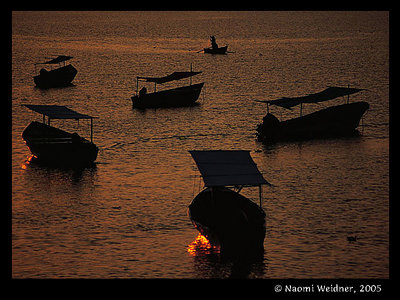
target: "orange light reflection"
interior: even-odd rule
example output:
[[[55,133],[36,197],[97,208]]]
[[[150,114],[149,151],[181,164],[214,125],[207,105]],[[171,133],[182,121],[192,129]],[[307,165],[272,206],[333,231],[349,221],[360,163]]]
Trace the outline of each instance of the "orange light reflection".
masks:
[[[188,245],[188,249],[187,250],[190,255],[195,256],[209,254],[215,253],[219,253],[219,247],[213,246],[206,237],[199,233],[195,240]]]
[[[31,161],[35,159],[37,157],[34,155],[30,155],[22,165],[21,164],[22,169],[25,169],[23,170],[27,169],[28,165],[32,162]]]

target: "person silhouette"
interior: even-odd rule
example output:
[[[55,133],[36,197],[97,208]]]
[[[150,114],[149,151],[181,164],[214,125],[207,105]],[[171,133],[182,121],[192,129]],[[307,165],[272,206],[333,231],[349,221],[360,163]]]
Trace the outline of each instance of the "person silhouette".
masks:
[[[210,36],[211,45],[213,49],[218,49],[218,46],[216,42],[215,36]]]
[[[139,92],[139,97],[144,96],[147,92],[147,91],[146,87],[143,87]]]

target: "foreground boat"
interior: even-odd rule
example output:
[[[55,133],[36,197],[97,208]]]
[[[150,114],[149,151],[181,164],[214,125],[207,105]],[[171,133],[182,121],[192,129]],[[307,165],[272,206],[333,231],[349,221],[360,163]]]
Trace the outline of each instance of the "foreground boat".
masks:
[[[363,101],[359,102],[349,103],[349,97],[345,104],[338,105],[330,107],[302,116],[302,105],[305,103],[317,103],[356,93],[364,89],[337,87],[330,87],[321,92],[301,97],[295,97],[291,98],[285,97],[276,100],[262,101],[257,100],[255,101],[267,103],[267,115],[263,118],[263,122],[257,126],[257,136],[259,141],[266,142],[270,142],[333,137],[354,135],[358,133],[357,128],[363,115],[369,108],[369,104]],[[269,105],[274,105],[290,109],[296,105],[300,105],[300,117],[295,118],[283,121],[279,121],[274,115],[269,112]]]
[[[58,87],[64,87],[70,85],[77,73],[77,70],[71,64],[65,65],[65,62],[73,58],[70,56],[66,56],[62,55],[45,62],[37,63],[35,65],[35,70],[37,65],[58,65],[58,68],[50,70],[47,70],[44,68],[41,69],[38,75],[34,76],[34,81],[37,87],[44,89]],[[63,63],[63,66],[60,64]]]
[[[196,229],[209,240],[212,245],[221,247],[221,252],[245,254],[262,252],[266,229],[265,224],[265,213],[261,207],[261,186],[269,183],[265,180],[252,159],[248,151],[189,151],[195,161],[204,181],[206,188],[197,195],[189,206],[188,211],[189,216]],[[260,206],[239,193],[243,187],[254,187],[259,186]]]
[[[43,115],[43,123],[35,121],[31,122],[23,131],[22,136],[33,155],[35,156],[38,162],[53,166],[72,167],[82,167],[90,165],[96,160],[98,152],[98,148],[93,142],[93,117],[88,115],[78,113],[64,106],[52,105],[31,105],[25,104],[24,106]],[[90,119],[91,123],[91,127],[90,142],[76,133],[69,133],[63,130],[50,126],[50,119],[73,119],[77,120],[84,119]],[[45,125],[45,116],[48,116],[48,123]]]
[[[198,99],[204,83],[192,84],[191,77],[203,72],[196,72],[191,71],[187,72],[175,72],[164,77],[137,77],[137,84],[136,95],[131,97],[133,108],[149,108],[172,107],[181,107],[194,105]],[[186,78],[190,78],[190,85],[156,92],[156,84],[162,84],[176,80],[180,80]],[[139,81],[152,82],[154,83],[154,93],[147,93],[147,89],[145,87],[138,91],[139,87]]]

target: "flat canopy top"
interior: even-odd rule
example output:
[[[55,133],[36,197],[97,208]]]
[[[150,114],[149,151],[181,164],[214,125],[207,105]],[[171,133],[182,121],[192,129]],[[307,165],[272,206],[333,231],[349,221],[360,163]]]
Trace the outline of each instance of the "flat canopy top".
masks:
[[[186,78],[202,73],[200,70],[200,72],[196,72],[190,71],[192,72],[173,72],[173,73],[163,77],[142,77],[138,76],[137,78],[146,80],[148,82],[154,82],[160,84],[161,84],[175,80],[179,80],[185,78]]]
[[[269,104],[283,107],[289,109],[294,106],[298,105],[302,103],[316,103],[334,99],[338,97],[348,95],[359,92],[364,89],[351,88],[339,87],[329,87],[321,92],[310,94],[305,96],[297,97],[285,97],[274,100],[261,101]]]
[[[230,150],[226,151],[222,150],[212,150],[210,151],[189,151],[193,158],[203,178],[205,185],[209,187],[216,186],[237,186],[242,185],[253,186],[257,186],[262,184],[266,184],[270,185],[263,177],[250,155],[249,151],[239,150]]]
[[[51,119],[90,119],[94,118],[94,117],[84,114],[79,113],[68,108],[64,106],[54,105],[38,105],[22,104],[26,107],[34,111],[47,116]]]
[[[70,56],[61,55],[57,57],[45,62],[39,63],[36,64],[58,64],[58,63],[66,61],[71,59],[74,57]]]

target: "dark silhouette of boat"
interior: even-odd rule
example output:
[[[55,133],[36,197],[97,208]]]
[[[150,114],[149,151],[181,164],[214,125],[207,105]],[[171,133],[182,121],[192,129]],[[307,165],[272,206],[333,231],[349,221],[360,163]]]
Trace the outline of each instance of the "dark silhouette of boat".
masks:
[[[23,131],[22,136],[33,155],[35,156],[38,162],[48,165],[67,167],[82,167],[91,165],[96,160],[98,152],[98,148],[93,142],[93,117],[85,114],[81,114],[70,109],[64,106],[54,105],[36,105],[24,104],[24,106],[43,115],[43,123],[35,121],[31,122]],[[90,119],[91,125],[90,141],[80,136],[76,133],[70,133],[60,129],[50,126],[50,119],[73,119],[77,120],[84,119]],[[48,119],[47,125],[45,122],[45,115]]]
[[[302,113],[302,105],[305,103],[317,103],[356,93],[364,89],[338,87],[330,87],[318,93],[310,94],[306,96],[289,98],[285,97],[279,99],[266,101],[254,100],[259,102],[263,102],[267,104],[267,113],[262,122],[257,128],[257,136],[259,141],[266,142],[271,142],[333,137],[348,136],[356,135],[358,133],[357,128],[363,115],[369,108],[369,104],[363,101],[359,102],[349,103],[349,96],[346,103],[326,108],[303,116]],[[294,106],[300,105],[300,115],[299,117],[283,121],[279,121],[274,115],[269,112],[269,105],[274,105],[290,109]]]
[[[54,69],[48,70],[44,68],[40,69],[39,74],[33,77],[35,83],[37,87],[44,89],[58,87],[62,87],[69,86],[75,77],[77,73],[77,69],[70,64],[66,65],[65,62],[73,58],[74,57],[62,55],[45,62],[35,63],[35,71],[37,65],[58,65],[58,67]],[[60,64],[63,63],[63,65]]]
[[[214,36],[212,36],[210,37],[211,47],[203,49],[204,53],[215,54],[226,54],[228,46],[228,45],[221,47],[220,48],[217,44]]]
[[[191,77],[203,72],[196,72],[190,71],[188,72],[173,72],[173,73],[163,77],[137,77],[136,91],[136,95],[131,97],[133,108],[149,108],[172,107],[181,107],[194,105],[198,99],[204,83],[192,84]],[[162,84],[176,80],[180,80],[185,78],[190,78],[190,85],[176,88],[159,91],[156,91],[156,84]],[[154,93],[147,93],[147,90],[144,86],[139,92],[139,81],[152,82],[154,83]]]
[[[215,48],[205,48],[203,49],[204,53],[215,54],[226,54],[228,46],[226,44],[226,46]]]
[[[263,252],[263,243],[265,236],[265,213],[261,207],[262,191],[261,186],[269,183],[265,180],[252,159],[248,151],[189,151],[195,161],[204,181],[206,188],[197,195],[189,206],[188,211],[189,216],[196,229],[209,240],[212,245],[221,247],[221,252],[228,253],[251,254]],[[259,186],[260,206],[239,193],[243,187],[254,187]]]

